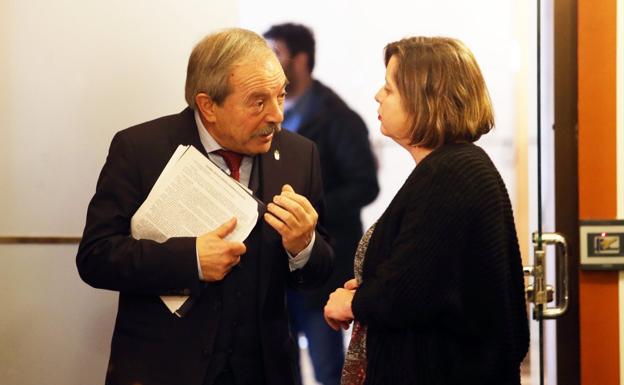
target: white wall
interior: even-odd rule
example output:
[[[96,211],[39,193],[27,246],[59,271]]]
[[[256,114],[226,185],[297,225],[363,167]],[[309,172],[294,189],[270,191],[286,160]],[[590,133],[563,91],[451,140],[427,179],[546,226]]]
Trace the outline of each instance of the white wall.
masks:
[[[529,21],[514,19],[513,6],[516,1],[484,0],[459,1],[455,0],[421,1],[397,0],[370,0],[348,1],[319,0],[311,2],[296,2],[285,0],[239,0],[240,25],[263,34],[272,24],[291,21],[304,24],[314,29],[317,45],[315,76],[335,90],[367,123],[380,165],[379,173],[382,189],[379,198],[363,212],[365,225],[370,225],[382,212],[413,167],[413,163],[405,151],[380,134],[376,103],[373,98],[384,79],[383,48],[389,42],[412,35],[439,35],[459,38],[467,44],[474,53],[486,78],[496,111],[497,127],[493,134],[488,135],[480,142],[492,156],[499,167],[512,195],[515,191],[513,140],[515,112],[515,75],[521,65],[514,30],[515,23]]]
[[[236,2],[187,0],[133,0],[85,1],[1,0],[0,9],[0,235],[59,235],[80,236],[88,203],[114,131],[163,115],[178,112],[184,107],[184,81],[188,56],[194,44],[209,31],[237,24]],[[59,384],[67,385],[102,384],[107,364],[111,332],[116,310],[116,293],[92,289],[80,281],[74,263],[76,246],[0,246],[0,302],[2,309],[0,320],[0,384],[21,385]]]
[[[0,233],[38,234],[43,233],[78,235],[82,231],[84,210],[94,188],[98,170],[103,161],[113,133],[130,125],[159,116],[180,111],[185,105],[183,97],[187,57],[192,47],[208,30],[236,24],[236,6],[222,2],[188,1],[128,1],[82,2],[62,0],[52,2],[40,0],[3,0],[1,4],[6,30],[2,47],[3,101],[0,110],[2,137],[0,144],[3,168],[0,178]]]

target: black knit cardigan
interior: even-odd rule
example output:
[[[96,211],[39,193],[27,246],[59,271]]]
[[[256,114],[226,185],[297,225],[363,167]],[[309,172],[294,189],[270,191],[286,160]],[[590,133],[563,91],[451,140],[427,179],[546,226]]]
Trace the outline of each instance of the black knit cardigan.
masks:
[[[521,260],[510,201],[504,184],[498,172],[485,152],[474,144],[463,143],[446,145],[433,151],[417,165],[378,221],[367,250],[363,270],[363,283],[354,296],[352,307],[356,319],[367,326],[367,349],[368,365],[365,384],[396,385],[401,384],[420,385],[481,384],[520,385],[519,365],[528,350],[529,338]]]

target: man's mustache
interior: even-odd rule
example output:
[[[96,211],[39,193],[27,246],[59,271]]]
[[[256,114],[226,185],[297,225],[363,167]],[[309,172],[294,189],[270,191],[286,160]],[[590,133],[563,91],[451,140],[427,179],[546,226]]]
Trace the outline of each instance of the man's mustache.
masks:
[[[267,136],[278,132],[281,131],[281,124],[279,123],[270,123],[256,131],[252,136],[254,137],[263,136]]]

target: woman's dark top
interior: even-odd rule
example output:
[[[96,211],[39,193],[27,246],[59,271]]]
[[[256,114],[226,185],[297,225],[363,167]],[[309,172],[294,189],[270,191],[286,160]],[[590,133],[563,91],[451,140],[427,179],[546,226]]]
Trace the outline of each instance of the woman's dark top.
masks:
[[[356,292],[352,305],[355,319],[367,327],[367,355],[366,384],[394,385],[403,384],[418,385],[477,384],[520,385],[519,365],[528,350],[529,338],[521,260],[510,201],[502,179],[486,153],[472,143],[446,145],[433,151],[417,165],[378,221],[365,255],[362,284]]]

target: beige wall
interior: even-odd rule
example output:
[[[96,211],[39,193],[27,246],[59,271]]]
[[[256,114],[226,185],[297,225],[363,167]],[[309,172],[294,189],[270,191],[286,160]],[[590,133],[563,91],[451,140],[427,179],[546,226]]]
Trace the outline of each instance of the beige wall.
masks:
[[[188,0],[85,1],[3,0],[0,4],[0,196],[0,235],[81,235],[87,205],[113,133],[131,125],[185,108],[183,89],[187,58],[193,45],[209,30],[237,24],[236,2]],[[103,384],[117,299],[116,293],[92,289],[80,281],[74,263],[76,245],[14,246],[0,245],[0,384],[23,385],[57,384],[68,385]]]

